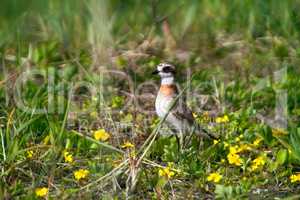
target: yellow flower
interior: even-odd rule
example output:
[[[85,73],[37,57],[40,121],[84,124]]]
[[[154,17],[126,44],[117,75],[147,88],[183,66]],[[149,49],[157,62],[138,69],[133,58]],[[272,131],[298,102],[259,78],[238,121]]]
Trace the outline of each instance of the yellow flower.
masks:
[[[225,159],[221,159],[221,163],[225,163]]]
[[[231,154],[234,154],[239,153],[238,148],[237,146],[230,146],[229,150]]]
[[[221,117],[217,117],[216,119],[216,123],[222,123],[222,118]]]
[[[256,171],[254,170],[258,169],[259,166],[255,164],[252,164],[251,167],[251,171]]]
[[[265,163],[265,157],[261,156],[258,157],[252,161],[251,171],[252,170],[253,171],[259,168],[259,167],[264,165]]]
[[[64,155],[65,162],[72,163],[73,162],[73,158],[72,154],[70,154],[67,150],[66,152],[65,150]]]
[[[75,179],[78,180],[83,179],[87,177],[89,173],[89,171],[85,169],[80,169],[76,171],[75,170],[74,175]]]
[[[249,151],[251,150],[251,147],[247,144],[241,144],[237,150],[238,152]]]
[[[260,138],[257,138],[253,143],[254,146],[259,146],[260,142],[264,139]]]
[[[288,133],[288,132],[280,128],[275,128],[273,129],[272,130],[272,135],[275,136],[281,136],[289,134]]]
[[[238,137],[234,140],[237,142],[241,141],[240,140],[240,138]]]
[[[128,141],[126,142],[120,147],[125,148],[133,148],[136,146]]]
[[[213,144],[215,145],[219,143],[220,140],[213,140]]]
[[[227,115],[224,115],[223,117],[223,121],[224,123],[229,122],[229,119]]]
[[[289,177],[292,183],[299,181],[300,183],[300,173],[296,173],[298,174],[294,174]]]
[[[110,138],[110,136],[104,129],[100,129],[96,131],[94,131],[94,138],[97,140],[105,141]]]
[[[239,155],[235,153],[229,153],[227,156],[228,162],[231,164],[233,164],[237,166],[241,166],[242,162],[242,161]]]
[[[229,119],[227,115],[222,116],[224,117],[217,117],[216,119],[216,123],[225,123],[229,122]]]
[[[28,150],[26,153],[26,157],[30,159],[31,158],[32,158],[34,153],[33,150]]]
[[[175,174],[171,169],[169,166],[162,169],[158,169],[160,170],[158,172],[160,177],[165,177],[169,179],[170,178],[174,176]]]
[[[222,179],[222,175],[221,175],[217,172],[213,173],[209,173],[211,174],[207,177],[207,181],[211,181],[215,183],[217,183]]]
[[[41,197],[43,197],[47,195],[48,193],[48,188],[44,187],[40,188],[36,188],[35,191],[36,196]]]
[[[253,164],[254,163],[258,165],[264,165],[265,163],[265,158],[262,156],[261,156],[257,157],[257,158],[253,160]]]

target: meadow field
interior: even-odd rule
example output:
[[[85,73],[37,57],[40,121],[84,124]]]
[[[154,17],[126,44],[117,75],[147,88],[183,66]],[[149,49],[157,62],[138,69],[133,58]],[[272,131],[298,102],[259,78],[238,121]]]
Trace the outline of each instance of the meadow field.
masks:
[[[217,199],[300,199],[300,0],[110,0],[48,0],[2,0],[0,8],[0,199]],[[159,78],[150,74],[160,62],[169,62],[176,66],[176,79],[180,92],[178,98],[182,98],[192,110],[197,123],[207,131],[217,135],[216,139],[205,139],[192,135],[184,148],[180,149],[177,142],[165,120],[158,118],[155,112],[155,98],[160,85]]]

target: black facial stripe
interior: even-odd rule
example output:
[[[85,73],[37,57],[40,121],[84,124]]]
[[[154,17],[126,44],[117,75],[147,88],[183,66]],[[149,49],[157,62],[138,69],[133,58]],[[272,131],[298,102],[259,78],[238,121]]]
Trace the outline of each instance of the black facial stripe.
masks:
[[[167,66],[163,68],[162,71],[166,73],[172,72],[173,74],[174,70],[172,67]]]

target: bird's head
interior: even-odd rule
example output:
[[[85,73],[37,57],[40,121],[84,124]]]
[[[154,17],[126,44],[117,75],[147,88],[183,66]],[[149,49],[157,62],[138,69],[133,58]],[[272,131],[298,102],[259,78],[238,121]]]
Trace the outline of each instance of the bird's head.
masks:
[[[168,63],[160,63],[159,65],[158,63],[156,70],[151,74],[157,74],[162,78],[174,77],[175,73],[175,67],[172,65]]]

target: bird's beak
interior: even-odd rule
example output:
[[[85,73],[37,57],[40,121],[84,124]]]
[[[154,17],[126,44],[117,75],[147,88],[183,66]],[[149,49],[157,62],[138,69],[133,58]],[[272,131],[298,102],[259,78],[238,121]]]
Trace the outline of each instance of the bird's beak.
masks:
[[[152,72],[152,75],[155,75],[159,73],[159,72],[156,68],[156,70]]]

